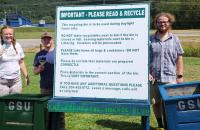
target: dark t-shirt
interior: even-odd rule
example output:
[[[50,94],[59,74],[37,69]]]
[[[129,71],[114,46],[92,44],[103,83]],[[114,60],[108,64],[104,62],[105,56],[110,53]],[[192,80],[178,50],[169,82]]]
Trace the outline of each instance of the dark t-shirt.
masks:
[[[35,57],[33,65],[34,67],[38,67],[38,66],[43,63],[41,62],[43,61],[45,70],[40,73],[40,88],[49,89],[53,89],[54,73],[54,50],[53,50],[49,52],[45,50],[42,50],[36,54]]]

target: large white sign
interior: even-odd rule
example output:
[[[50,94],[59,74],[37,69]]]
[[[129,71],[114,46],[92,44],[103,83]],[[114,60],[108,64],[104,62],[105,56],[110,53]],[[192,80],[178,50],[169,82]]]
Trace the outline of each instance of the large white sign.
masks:
[[[149,9],[147,4],[138,4],[134,5],[125,5],[103,6],[92,6],[70,7],[57,7],[57,28],[56,32],[57,36],[56,43],[56,60],[55,73],[54,96],[57,97],[69,97],[92,98],[126,99],[148,100],[148,51]]]

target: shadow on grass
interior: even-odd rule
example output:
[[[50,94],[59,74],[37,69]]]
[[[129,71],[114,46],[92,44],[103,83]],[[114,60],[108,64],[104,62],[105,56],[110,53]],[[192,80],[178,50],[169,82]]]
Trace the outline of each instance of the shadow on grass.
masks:
[[[96,122],[97,124],[102,126],[105,127],[110,128],[116,130],[142,130],[142,128],[141,124],[137,123],[133,123],[122,121],[105,120],[97,120]],[[156,130],[156,129],[151,127],[150,130]]]

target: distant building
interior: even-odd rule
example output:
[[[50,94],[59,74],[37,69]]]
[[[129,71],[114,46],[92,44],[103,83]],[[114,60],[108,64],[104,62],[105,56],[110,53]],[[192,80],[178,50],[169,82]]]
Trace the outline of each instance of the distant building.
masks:
[[[6,25],[8,25],[14,27],[27,26],[32,25],[32,21],[25,17],[21,15],[17,14],[7,14],[6,17]]]
[[[45,20],[39,20],[39,22],[38,26],[40,27],[44,27],[45,25]]]
[[[4,23],[4,21],[0,21],[0,25],[3,25]]]

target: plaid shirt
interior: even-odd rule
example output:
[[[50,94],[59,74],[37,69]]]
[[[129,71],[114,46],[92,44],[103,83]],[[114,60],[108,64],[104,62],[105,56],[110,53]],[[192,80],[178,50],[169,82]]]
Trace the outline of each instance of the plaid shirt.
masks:
[[[157,35],[152,35],[150,38],[150,74],[159,82],[172,82],[176,80],[176,64],[178,56],[182,55],[184,52],[182,48],[179,40],[174,34],[170,33],[169,32],[169,37],[164,41],[160,41],[160,39],[155,36]]]

